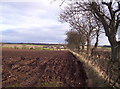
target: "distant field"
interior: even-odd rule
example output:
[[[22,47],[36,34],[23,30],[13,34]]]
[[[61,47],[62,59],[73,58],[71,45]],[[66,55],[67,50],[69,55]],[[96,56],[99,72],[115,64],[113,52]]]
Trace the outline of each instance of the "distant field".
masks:
[[[31,49],[44,50],[54,50],[58,49],[56,50],[60,49],[64,49],[65,48],[60,48],[61,46],[56,45],[58,46],[54,45],[42,45],[28,44],[1,44],[1,47],[4,48],[8,48],[21,49]]]
[[[25,47],[29,48],[42,47],[44,46],[40,45],[33,45],[21,44],[2,44],[2,47],[4,47],[8,48],[6,47],[11,48],[15,48],[16,47],[21,48]]]
[[[21,49],[33,49],[46,50],[54,50],[51,48],[45,47],[45,45],[39,45],[25,44],[2,44],[2,48],[8,48]]]
[[[98,49],[107,50],[111,50],[111,48],[109,47],[97,47]]]

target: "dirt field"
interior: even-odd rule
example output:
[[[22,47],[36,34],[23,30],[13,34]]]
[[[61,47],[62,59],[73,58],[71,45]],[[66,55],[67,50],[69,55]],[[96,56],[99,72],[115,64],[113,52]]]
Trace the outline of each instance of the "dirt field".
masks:
[[[10,49],[5,49],[5,47],[2,51],[2,61],[3,65],[2,78],[2,86],[5,87],[60,87],[58,86],[67,87],[87,87],[86,81],[87,77],[82,63],[76,59],[76,57],[69,52],[67,51],[44,51],[34,50]]]

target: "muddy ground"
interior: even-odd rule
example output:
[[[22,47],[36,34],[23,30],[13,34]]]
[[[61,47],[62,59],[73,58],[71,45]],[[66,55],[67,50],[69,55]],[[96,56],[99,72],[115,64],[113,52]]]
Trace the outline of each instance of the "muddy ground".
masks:
[[[3,50],[2,48],[2,69],[3,67],[2,74],[2,86],[5,87],[87,87],[86,81],[87,77],[82,63],[79,61],[77,59],[73,54],[68,51],[48,51],[32,50],[14,49],[9,49],[4,48]]]

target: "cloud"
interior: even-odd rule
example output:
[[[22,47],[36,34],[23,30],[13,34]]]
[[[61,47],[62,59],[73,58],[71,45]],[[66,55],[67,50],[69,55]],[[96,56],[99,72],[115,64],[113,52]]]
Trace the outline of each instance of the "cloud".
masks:
[[[54,4],[53,6],[46,0],[40,0],[40,1],[36,3],[37,2],[2,2],[0,8],[2,8],[1,12],[3,13],[0,15],[0,19],[2,19],[2,22],[0,22],[0,32],[2,32],[2,41],[5,42],[44,42],[63,43],[66,36],[65,37],[65,33],[68,29],[68,25],[66,24],[62,24],[59,22],[58,21],[57,17],[59,9],[59,4],[58,6]]]
[[[51,20],[51,24],[57,19],[54,13],[55,13],[53,9],[54,8],[47,8],[51,5],[48,6],[44,5],[45,4],[38,2],[40,3],[33,3],[29,2],[25,3],[21,2],[16,2],[18,3],[12,2],[14,3],[8,2],[10,3],[2,3],[2,14],[3,12],[2,17],[3,23],[8,24],[21,25],[21,23],[26,25],[27,24],[36,24],[36,23],[40,25],[41,23],[44,24],[42,23],[46,24],[46,22]]]
[[[60,29],[56,29],[57,27],[53,28],[55,27],[50,27],[53,29],[55,29],[57,30],[50,30],[49,26],[48,28],[39,28],[29,29],[29,33],[28,31],[23,31],[28,29],[24,29],[20,30],[20,29],[15,30],[15,28],[13,32],[13,30],[9,30],[3,31],[3,39],[4,39],[9,42],[9,41],[18,42],[18,41],[21,42],[48,42],[57,43],[64,42],[65,35],[63,30],[65,29],[59,28]],[[41,30],[38,29],[43,29]]]
[[[45,2],[49,0],[1,0],[2,2]],[[50,0],[49,1],[50,1]]]
[[[0,37],[2,37],[2,41],[5,42],[40,42],[57,43],[64,43],[64,41],[66,37],[65,33],[69,30],[69,25],[65,23],[65,24],[58,22],[58,16],[60,9],[59,4],[60,6],[60,4],[59,0],[58,1],[51,4],[50,5],[51,1],[55,1],[53,0],[3,0],[2,1],[0,4],[0,13],[1,11],[0,18],[0,32],[3,34],[0,34]],[[101,35],[99,44],[101,45],[104,44],[109,44],[108,39],[104,36],[106,35]]]

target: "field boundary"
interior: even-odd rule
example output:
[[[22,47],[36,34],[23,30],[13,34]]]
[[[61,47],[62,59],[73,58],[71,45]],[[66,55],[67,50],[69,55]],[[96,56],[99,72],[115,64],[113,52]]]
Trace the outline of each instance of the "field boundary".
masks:
[[[116,88],[116,87],[120,87],[119,83],[114,81],[111,79],[110,78],[109,74],[108,76],[98,65],[97,66],[95,62],[91,60],[87,60],[86,58],[79,54],[69,49],[68,49],[72,54],[79,58],[79,60],[83,62],[87,65],[91,67],[98,75],[99,76],[106,81],[107,81],[108,84],[109,82],[112,87],[113,83],[115,83],[113,87]]]
[[[50,51],[59,50],[64,50],[66,48],[59,48],[64,46],[60,46],[52,45],[53,46],[49,45],[37,45],[23,44],[1,44],[1,48],[6,48],[19,49],[23,49],[36,50],[52,50]]]

